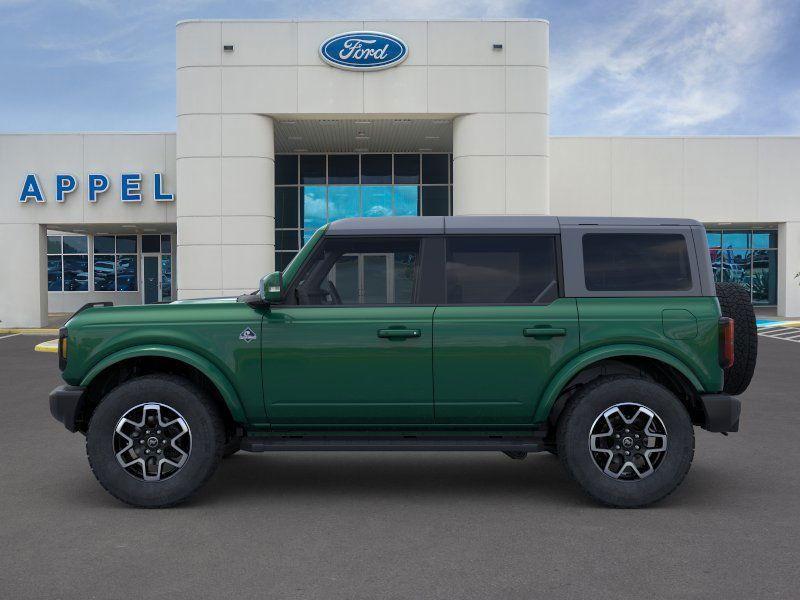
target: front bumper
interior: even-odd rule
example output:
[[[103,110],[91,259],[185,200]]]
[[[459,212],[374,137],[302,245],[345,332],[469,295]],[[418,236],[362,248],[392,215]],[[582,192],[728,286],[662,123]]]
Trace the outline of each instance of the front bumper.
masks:
[[[705,418],[703,428],[711,432],[718,432],[725,433],[738,431],[741,408],[741,403],[738,398],[725,394],[704,394],[700,396]]]
[[[69,431],[73,432],[77,431],[83,406],[83,397],[85,388],[67,385],[63,385],[54,389],[49,395],[50,411],[53,417],[64,425]]]

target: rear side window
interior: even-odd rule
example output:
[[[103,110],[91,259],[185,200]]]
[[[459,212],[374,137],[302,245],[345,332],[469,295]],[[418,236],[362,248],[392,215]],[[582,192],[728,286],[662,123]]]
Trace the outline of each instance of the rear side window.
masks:
[[[448,238],[446,244],[447,304],[516,304],[549,303],[558,297],[555,236],[454,236]]]
[[[692,289],[692,278],[686,240],[682,234],[620,233],[592,233],[583,236],[583,258],[586,289],[590,291],[685,291]]]

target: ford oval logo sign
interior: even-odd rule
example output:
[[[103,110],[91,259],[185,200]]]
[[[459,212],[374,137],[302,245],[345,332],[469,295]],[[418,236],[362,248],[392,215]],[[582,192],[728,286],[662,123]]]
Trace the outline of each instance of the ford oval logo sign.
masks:
[[[408,47],[402,40],[390,34],[369,31],[346,32],[332,37],[323,42],[320,47],[320,54],[323,60],[334,67],[353,70],[376,70],[383,69],[398,65],[407,57]]]

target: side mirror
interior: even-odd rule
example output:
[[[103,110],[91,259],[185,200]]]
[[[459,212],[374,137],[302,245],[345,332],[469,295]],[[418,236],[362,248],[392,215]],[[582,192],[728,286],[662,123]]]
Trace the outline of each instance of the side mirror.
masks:
[[[259,290],[259,294],[262,300],[266,303],[275,303],[280,301],[283,293],[283,283],[282,272],[277,271],[264,276],[261,280]]]

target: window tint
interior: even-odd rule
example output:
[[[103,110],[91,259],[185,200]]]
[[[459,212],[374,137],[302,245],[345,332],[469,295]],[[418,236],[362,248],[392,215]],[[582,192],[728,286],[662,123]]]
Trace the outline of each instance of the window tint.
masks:
[[[447,239],[446,261],[447,303],[452,304],[519,304],[552,302],[558,295],[555,241],[554,236],[454,236]]]
[[[691,289],[692,285],[690,265],[685,238],[680,234],[622,233],[599,233],[583,235],[583,252],[586,288],[591,291],[679,291]]]
[[[414,292],[417,275],[420,243],[418,239],[381,239],[339,240],[325,239],[322,249],[316,253],[297,288],[296,296],[299,304],[306,305],[408,304],[414,303]]]

